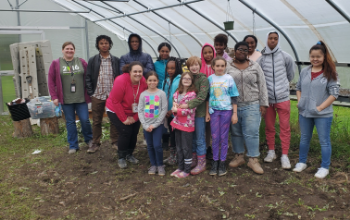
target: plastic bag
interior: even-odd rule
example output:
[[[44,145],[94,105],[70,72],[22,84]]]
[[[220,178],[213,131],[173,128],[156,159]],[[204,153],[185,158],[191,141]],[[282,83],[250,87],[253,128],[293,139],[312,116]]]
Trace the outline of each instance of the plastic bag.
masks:
[[[30,114],[32,119],[49,118],[55,117],[59,117],[62,115],[61,112],[61,105],[57,106],[50,100],[50,97],[44,97],[46,96],[42,97],[38,97],[33,99],[29,102],[27,104]]]

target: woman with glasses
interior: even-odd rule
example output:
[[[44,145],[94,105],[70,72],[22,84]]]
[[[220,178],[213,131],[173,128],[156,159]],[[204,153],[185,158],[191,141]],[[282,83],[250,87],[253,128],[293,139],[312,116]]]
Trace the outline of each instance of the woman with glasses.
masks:
[[[243,41],[236,44],[234,49],[235,53],[235,56],[233,60],[228,62],[227,73],[232,76],[236,84],[239,94],[237,102],[237,109],[238,123],[231,125],[231,138],[234,154],[235,152],[235,157],[229,164],[230,167],[237,167],[245,163],[244,155],[245,151],[244,144],[247,149],[247,155],[249,159],[248,165],[255,173],[260,174],[264,172],[259,163],[258,158],[260,156],[259,147],[259,131],[261,115],[264,115],[268,106],[268,96],[264,74],[259,64],[249,59],[248,60],[249,45]]]

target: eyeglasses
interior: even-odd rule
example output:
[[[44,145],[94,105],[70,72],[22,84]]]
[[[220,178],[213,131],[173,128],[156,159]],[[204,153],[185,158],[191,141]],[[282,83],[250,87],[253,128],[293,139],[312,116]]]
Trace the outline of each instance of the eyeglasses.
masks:
[[[248,49],[246,49],[238,48],[237,50],[241,52],[248,53]]]
[[[183,78],[184,81],[192,81],[192,79],[190,78]]]

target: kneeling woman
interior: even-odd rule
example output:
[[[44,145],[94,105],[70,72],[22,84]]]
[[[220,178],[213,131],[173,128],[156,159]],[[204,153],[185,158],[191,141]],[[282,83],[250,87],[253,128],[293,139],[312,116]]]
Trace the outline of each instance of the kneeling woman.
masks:
[[[339,83],[337,79],[337,75],[335,65],[331,57],[327,47],[321,40],[309,50],[311,66],[305,68],[301,71],[298,83],[297,84],[297,94],[299,114],[299,120],[301,135],[300,142],[299,161],[293,171],[300,172],[307,168],[306,162],[314,127],[315,125],[317,130],[321,147],[322,159],[321,167],[315,175],[316,178],[325,178],[329,173],[329,169],[332,149],[330,139],[330,132],[332,123],[333,115],[332,103],[336,100],[339,94]]]
[[[141,63],[136,61],[129,64],[128,69],[128,73],[124,73],[116,78],[112,89],[106,103],[108,118],[109,116],[111,122],[117,129],[119,134],[118,141],[118,158],[119,156],[118,164],[120,168],[127,168],[126,160],[137,165],[138,160],[132,156],[137,142],[137,137],[140,126],[140,122],[138,116],[138,105],[140,94],[148,88],[144,77],[143,76],[143,67]],[[126,67],[124,67],[122,72],[125,72]]]

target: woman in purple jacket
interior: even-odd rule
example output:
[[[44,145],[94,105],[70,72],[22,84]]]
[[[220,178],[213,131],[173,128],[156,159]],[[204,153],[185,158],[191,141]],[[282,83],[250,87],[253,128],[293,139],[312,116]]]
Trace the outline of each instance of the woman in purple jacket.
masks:
[[[62,46],[63,57],[55,60],[52,63],[49,70],[48,79],[49,92],[53,101],[57,107],[60,102],[65,116],[68,140],[69,144],[69,154],[72,154],[79,150],[78,139],[75,117],[76,112],[81,122],[82,131],[85,141],[88,145],[92,145],[92,131],[89,119],[88,107],[87,103],[91,102],[85,87],[85,81],[87,64],[86,61],[80,58],[74,57],[75,51],[75,45],[71,42],[65,42]]]

